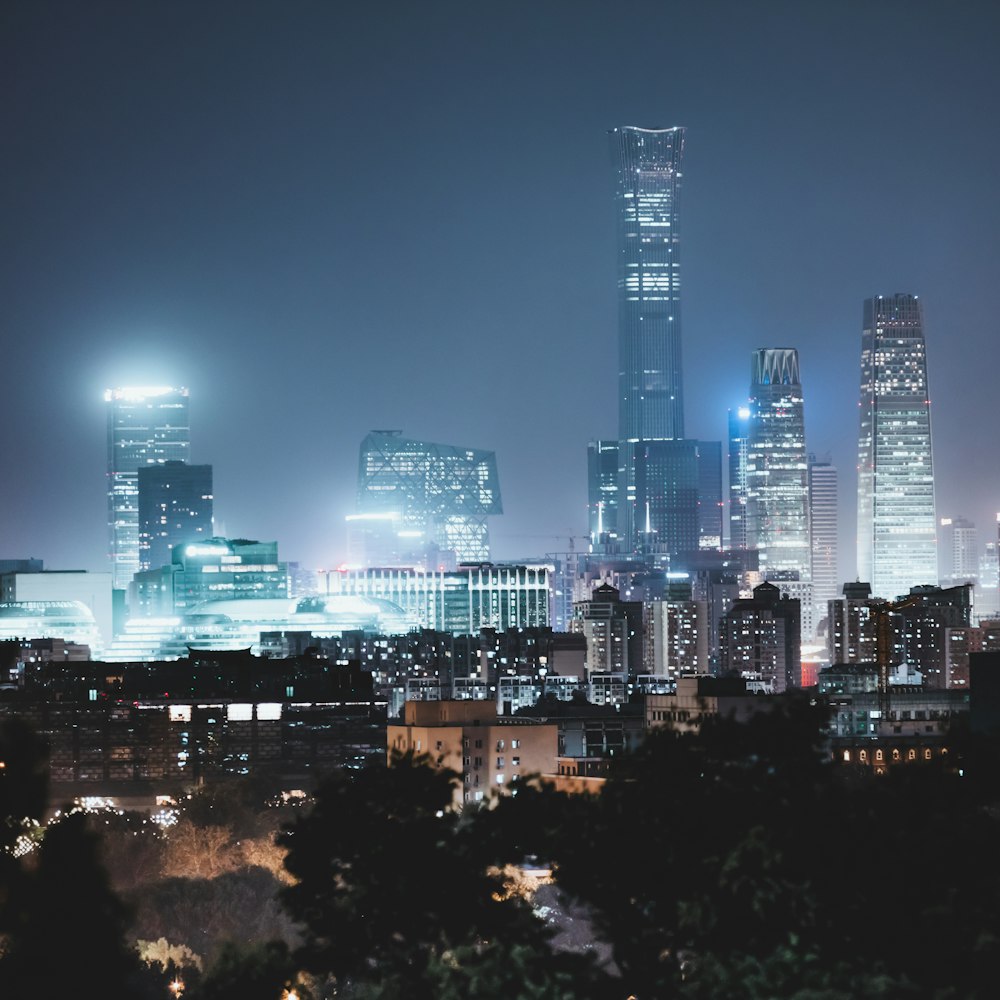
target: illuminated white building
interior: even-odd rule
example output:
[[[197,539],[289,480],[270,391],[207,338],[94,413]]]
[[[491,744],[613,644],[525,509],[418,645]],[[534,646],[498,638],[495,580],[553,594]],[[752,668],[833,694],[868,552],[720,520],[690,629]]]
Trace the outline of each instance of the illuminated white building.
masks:
[[[173,461],[187,462],[189,450],[188,389],[161,386],[157,387],[122,387],[106,390],[108,459],[107,474],[110,554],[114,589],[125,590],[140,567],[139,544],[138,472],[141,467]]]
[[[808,507],[808,472],[805,442],[803,398],[797,350],[778,348],[753,351],[747,439],[746,477],[746,547],[759,551],[760,569],[766,580],[774,573],[781,574],[777,579],[809,581],[811,572]]]
[[[857,570],[859,579],[871,582],[875,597],[891,600],[908,593],[911,587],[932,584],[938,579],[934,485],[926,356],[921,303],[915,295],[898,294],[865,300],[862,342],[858,466],[858,495]]]

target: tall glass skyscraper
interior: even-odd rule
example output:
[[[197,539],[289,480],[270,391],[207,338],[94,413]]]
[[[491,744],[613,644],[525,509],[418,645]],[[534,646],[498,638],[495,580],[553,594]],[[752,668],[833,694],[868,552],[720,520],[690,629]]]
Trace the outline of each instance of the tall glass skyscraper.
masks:
[[[435,569],[443,562],[486,562],[490,559],[488,517],[503,512],[494,452],[404,438],[399,431],[372,431],[361,443],[359,459],[357,514],[349,516],[351,561],[359,564],[381,566],[417,563]]]
[[[936,529],[930,415],[922,307],[916,295],[898,294],[867,299],[864,304],[861,368],[858,470],[858,541],[857,568],[859,579],[871,583],[874,597],[892,600],[908,593],[911,587],[937,581]]]
[[[631,445],[639,441],[684,438],[681,344],[679,215],[678,206],[685,129],[624,126],[609,131],[614,172],[617,233],[619,324],[619,439],[623,442],[620,453],[622,464],[622,492],[620,496],[620,528],[624,527],[633,545],[642,517],[635,512],[634,452]]]
[[[588,444],[588,510],[589,532],[592,546],[606,548],[615,546],[618,538],[618,512],[620,453],[618,440],[598,439]]]
[[[761,570],[767,579],[770,573],[797,573],[800,581],[809,581],[811,558],[809,539],[807,459],[805,445],[803,399],[797,350],[780,348],[753,351],[746,470],[747,492],[747,547],[758,550]]]
[[[190,440],[187,389],[170,387],[121,387],[106,390],[108,459],[107,481],[112,584],[115,589],[126,590],[139,566],[138,469],[142,467],[173,461],[187,462]]]
[[[728,546],[733,549],[747,549],[746,521],[747,486],[746,475],[747,444],[749,431],[750,410],[748,406],[741,406],[734,410],[728,410],[728,453],[727,457],[728,477],[727,486],[729,505],[729,523]]]

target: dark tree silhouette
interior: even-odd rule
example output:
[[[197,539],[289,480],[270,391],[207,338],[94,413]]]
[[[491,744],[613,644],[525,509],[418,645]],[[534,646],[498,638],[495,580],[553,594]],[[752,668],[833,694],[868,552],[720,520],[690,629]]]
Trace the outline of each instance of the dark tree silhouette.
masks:
[[[502,879],[489,871],[495,859],[491,844],[475,836],[475,824],[464,822],[452,808],[455,774],[426,766],[426,759],[406,755],[395,758],[392,765],[335,773],[318,789],[313,810],[290,825],[282,838],[289,851],[285,865],[299,881],[282,892],[289,911],[303,925],[305,943],[298,956],[309,972],[332,974],[341,985],[351,983],[357,996],[435,1000],[440,996],[488,996],[486,982],[503,982],[505,997],[564,996],[600,996],[600,982],[589,963],[575,956],[554,957],[548,948],[545,928],[521,899],[505,899]],[[503,962],[516,955],[520,974]]]

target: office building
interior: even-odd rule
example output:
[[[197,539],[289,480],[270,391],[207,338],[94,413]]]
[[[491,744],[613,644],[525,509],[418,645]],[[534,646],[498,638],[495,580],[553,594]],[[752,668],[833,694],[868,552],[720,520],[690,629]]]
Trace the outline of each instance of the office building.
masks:
[[[356,513],[348,517],[350,565],[356,566],[418,565],[427,569],[450,568],[461,562],[486,562],[490,558],[488,518],[503,512],[494,452],[403,438],[398,430],[376,430],[366,436],[360,447]]]
[[[588,444],[588,525],[591,544],[595,551],[614,551],[618,540],[618,513],[620,449],[618,440],[598,439]]]
[[[699,549],[699,465],[698,442],[691,440],[650,440],[633,443],[636,523],[638,550],[647,555],[658,554],[672,559]]]
[[[941,517],[939,524],[939,577],[942,586],[952,586],[964,583],[977,584],[980,568],[979,535],[975,524],[963,517]]]
[[[320,574],[320,593],[382,599],[398,606],[419,627],[461,635],[478,634],[483,627],[496,629],[545,627],[549,625],[549,566],[545,564],[517,565],[516,564],[465,564],[453,570],[428,570],[412,567],[378,567],[338,570]]]
[[[138,469],[170,461],[186,462],[189,452],[188,389],[172,387],[121,387],[106,390],[108,460],[107,483],[113,589],[125,591],[139,567]]]
[[[737,409],[728,411],[727,493],[728,501],[728,548],[741,550],[747,548],[746,521],[747,486],[747,451],[749,431],[750,411],[749,406],[742,406]]]
[[[139,561],[141,570],[155,569],[170,564],[173,546],[206,540],[213,536],[213,493],[211,465],[190,465],[176,460],[140,467],[138,475]]]
[[[858,541],[857,564],[859,578],[871,581],[875,596],[892,601],[914,586],[931,584],[938,578],[935,533],[936,526],[930,412],[922,307],[916,295],[898,294],[865,300],[862,338],[858,467]]]
[[[758,550],[761,570],[767,580],[772,571],[797,573],[799,581],[808,581],[811,568],[808,514],[808,481],[804,425],[803,398],[797,350],[780,348],[753,351],[747,450],[747,546]]]
[[[157,617],[182,615],[209,601],[254,599],[286,599],[290,596],[287,564],[278,561],[277,542],[212,537],[204,541],[174,546],[170,564],[137,573],[130,588],[131,617]]]
[[[838,503],[837,470],[829,461],[817,461],[814,456],[810,456],[808,466],[809,530],[811,549],[811,576],[815,623],[818,628],[827,617],[829,602],[837,598],[838,570]]]
[[[645,128],[623,125],[608,132],[615,180],[614,199],[617,234],[617,277],[619,318],[619,438],[622,443],[619,529],[631,543],[641,526],[641,512],[635,508],[632,445],[639,441],[684,438],[681,338],[679,198],[684,137],[684,128]]]
[[[722,443],[717,441],[697,441],[698,463],[698,547],[702,549],[721,549],[723,545],[723,529],[724,513],[722,459]]]

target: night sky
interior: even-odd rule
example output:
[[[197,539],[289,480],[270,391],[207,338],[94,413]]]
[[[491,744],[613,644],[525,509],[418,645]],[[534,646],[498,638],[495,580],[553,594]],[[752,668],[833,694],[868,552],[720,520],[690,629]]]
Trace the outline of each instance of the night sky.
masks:
[[[370,428],[400,428],[409,436],[496,450],[505,512],[492,523],[496,559],[555,552],[586,532],[586,442],[617,434],[617,350],[613,188],[606,130],[618,124],[688,128],[681,212],[686,431],[699,439],[724,438],[727,408],[746,401],[752,348],[799,348],[809,450],[830,455],[841,473],[841,573],[854,576],[857,404],[863,298],[908,291],[924,300],[939,514],[967,515],[989,536],[1000,501],[1000,437],[996,428],[1000,251],[1000,5],[985,3],[552,2],[272,3],[20,2],[0,11],[1,148],[0,314],[5,375],[0,558],[43,557],[48,568],[107,569],[105,386],[182,383],[191,389],[192,461],[214,465],[218,532],[279,542],[281,557],[319,568],[344,558],[360,441]]]

